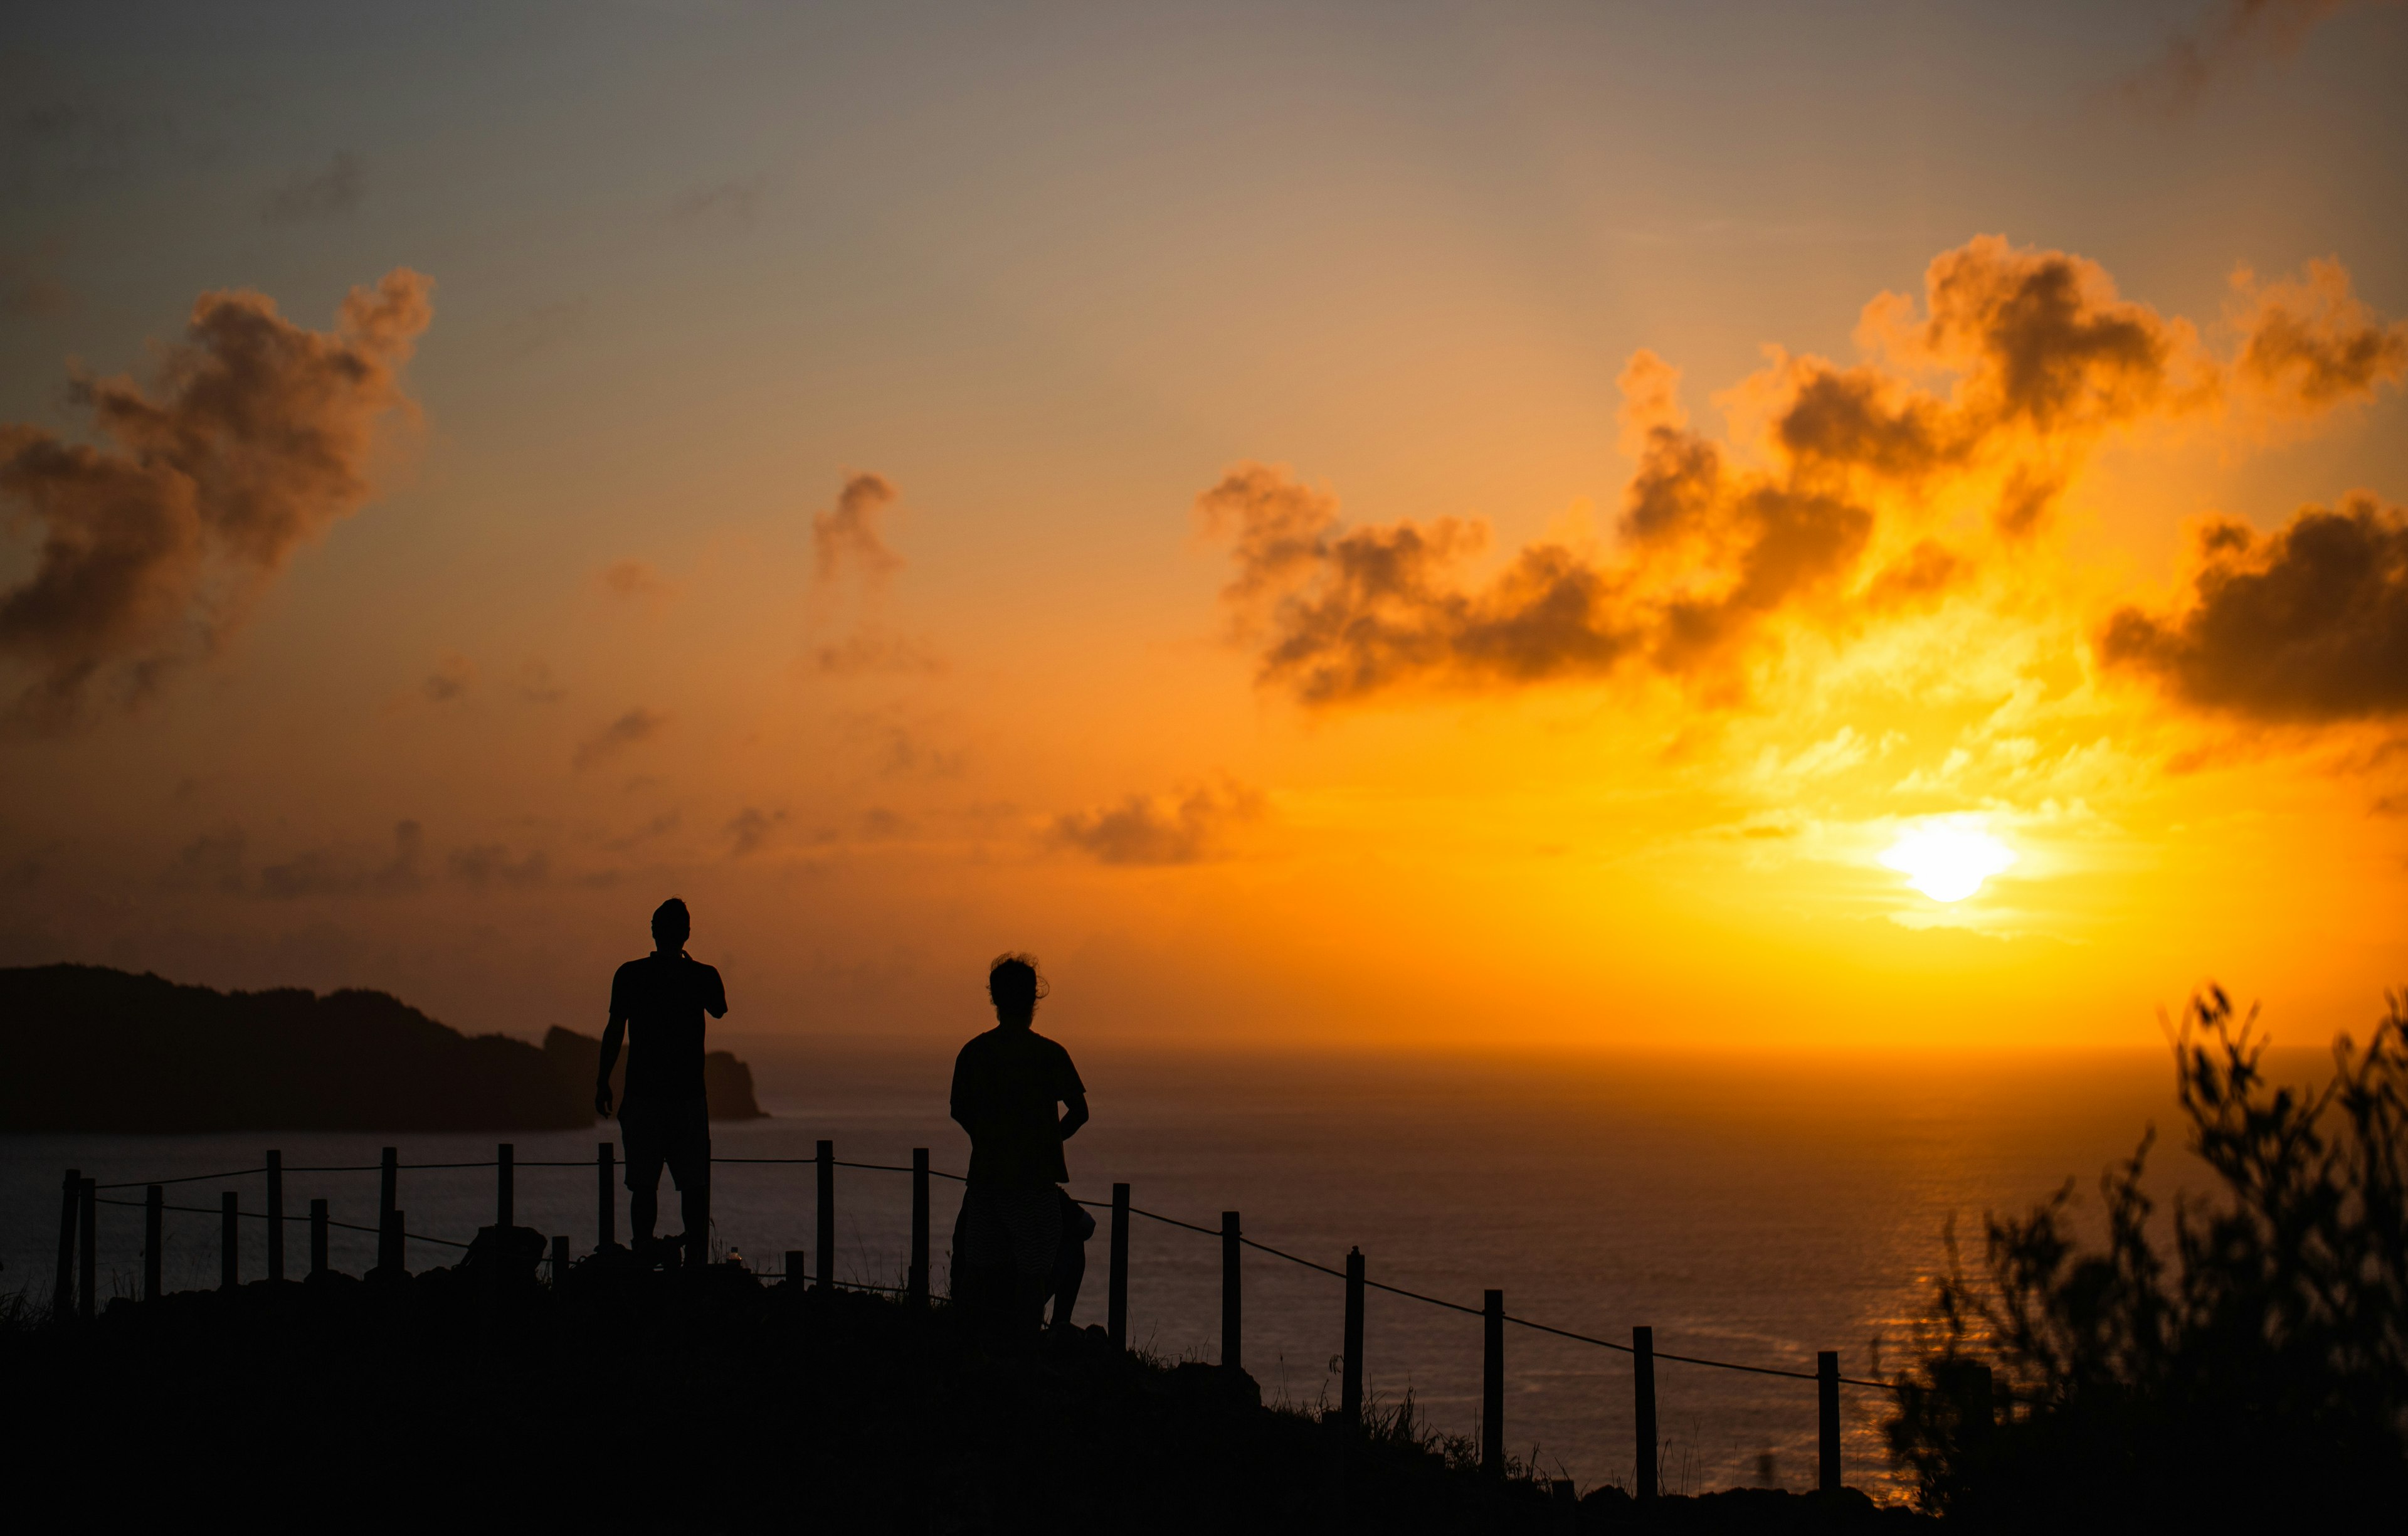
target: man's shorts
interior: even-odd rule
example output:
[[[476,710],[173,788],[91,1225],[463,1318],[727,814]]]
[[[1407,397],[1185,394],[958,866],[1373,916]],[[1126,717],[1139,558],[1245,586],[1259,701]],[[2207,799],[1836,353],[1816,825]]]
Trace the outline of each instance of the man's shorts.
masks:
[[[666,1165],[678,1189],[684,1191],[707,1187],[709,1179],[710,1139],[707,1099],[697,1097],[656,1106],[624,1105],[619,1117],[625,1161],[625,1183],[630,1189],[656,1189],[662,1169]]]
[[[1064,1193],[1054,1184],[999,1189],[973,1184],[967,1190],[955,1232],[954,1263],[972,1271],[1009,1269],[1024,1279],[1042,1279],[1054,1275],[1062,1241]]]

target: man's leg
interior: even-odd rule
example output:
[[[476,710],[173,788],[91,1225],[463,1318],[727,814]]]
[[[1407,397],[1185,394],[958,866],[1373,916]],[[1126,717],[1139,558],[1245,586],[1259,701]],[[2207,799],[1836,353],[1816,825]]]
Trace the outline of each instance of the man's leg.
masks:
[[[1004,1209],[1013,1258],[1014,1283],[1011,1294],[1009,1344],[1014,1357],[1029,1357],[1042,1328],[1045,1299],[1052,1289],[1062,1235],[1059,1190],[1048,1185],[1035,1191],[1014,1191]]]
[[[1054,1301],[1050,1325],[1057,1328],[1069,1326],[1082,1284],[1084,1270],[1084,1242],[1066,1230],[1060,1247],[1060,1254],[1051,1285]]]
[[[679,1139],[679,1155],[670,1160],[670,1171],[679,1190],[686,1247],[685,1265],[698,1269],[710,1262],[710,1144],[706,1121],[685,1127]]]
[[[621,1124],[625,1163],[625,1183],[628,1189],[631,1245],[639,1255],[653,1237],[657,1220],[657,1187],[664,1163],[659,1139],[649,1127],[629,1124],[623,1114]]]

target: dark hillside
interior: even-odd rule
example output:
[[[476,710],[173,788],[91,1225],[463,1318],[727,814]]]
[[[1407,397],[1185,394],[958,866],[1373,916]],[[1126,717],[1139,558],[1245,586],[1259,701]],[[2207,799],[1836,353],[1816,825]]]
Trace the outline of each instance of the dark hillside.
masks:
[[[455,1130],[573,1128],[593,1123],[590,1083],[573,1092],[543,1051],[504,1036],[466,1037],[383,993],[348,989],[322,996],[298,989],[230,994],[94,966],[0,969],[0,1129],[167,1132],[261,1129]]]

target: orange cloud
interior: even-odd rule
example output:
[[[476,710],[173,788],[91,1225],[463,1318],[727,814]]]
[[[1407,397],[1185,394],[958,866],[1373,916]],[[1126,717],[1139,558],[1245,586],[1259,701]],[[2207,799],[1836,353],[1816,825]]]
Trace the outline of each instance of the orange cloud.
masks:
[[[852,472],[847,475],[835,508],[814,515],[813,531],[817,579],[824,584],[838,579],[847,565],[855,566],[873,585],[900,569],[904,562],[885,541],[880,525],[884,513],[899,496],[892,482],[873,472]]]
[[[595,581],[605,594],[622,600],[650,603],[664,601],[677,593],[677,586],[661,574],[650,562],[627,557],[614,562],[596,572]]]
[[[666,716],[638,706],[600,728],[580,743],[573,756],[573,767],[580,770],[618,756],[627,750],[658,736],[667,724]]]
[[[2260,285],[2245,267],[2234,275],[2234,286],[2241,304],[2237,318],[2245,337],[2235,368],[2241,380],[2277,409],[2293,414],[2312,413],[2372,395],[2383,384],[2398,384],[2408,372],[2408,323],[2386,323],[2353,293],[2349,275],[2337,260],[2311,261],[2302,279]]]
[[[2305,508],[2285,527],[2263,538],[2243,524],[2219,520],[2204,525],[2199,537],[2200,567],[2190,581],[2192,601],[2184,612],[2161,618],[2128,606],[2113,613],[2101,636],[2101,653],[2110,664],[2151,675],[2175,697],[2194,706],[2271,722],[2321,722],[2408,713],[2408,512],[2358,495],[2337,509]]]
[[[1781,352],[1729,395],[1735,429],[1720,440],[1692,427],[1680,401],[1678,371],[1649,352],[1637,352],[1623,374],[1622,444],[1637,457],[1612,550],[1549,536],[1481,573],[1491,533],[1479,519],[1348,525],[1334,495],[1275,466],[1235,465],[1196,502],[1202,527],[1232,544],[1236,573],[1222,594],[1235,637],[1257,653],[1257,683],[1322,708],[1407,690],[1492,690],[1647,670],[1714,701],[1745,696],[1752,668],[1780,653],[1784,625],[1846,638],[1872,619],[1933,610],[2046,526],[2054,500],[2113,430],[2206,410],[2227,398],[2235,377],[2296,411],[2319,411],[2361,396],[2402,369],[2403,335],[2355,301],[2340,267],[2318,263],[2303,281],[2258,289],[2241,352],[2229,364],[2210,353],[2191,323],[2123,298],[2097,263],[1983,236],[1932,261],[1921,300],[1884,294],[1866,308],[1858,337],[1874,360],[1850,366]]]
[[[1167,797],[1130,795],[1114,806],[1055,816],[1047,830],[1047,840],[1055,846],[1083,853],[1105,864],[1120,866],[1170,866],[1201,862],[1226,854],[1234,832],[1265,817],[1268,803],[1261,792],[1231,782],[1189,787]]]
[[[2283,58],[2292,54],[2315,26],[2355,0],[2219,0],[2192,29],[2171,36],[2157,59],[2126,81],[2126,90],[2136,101],[2177,112],[2189,111],[2217,82],[2241,74],[2263,57]]]
[[[477,669],[469,659],[453,653],[445,653],[438,660],[437,667],[421,683],[422,692],[431,701],[438,704],[452,702],[462,697],[474,686]]]
[[[388,412],[409,407],[398,374],[432,317],[429,279],[397,268],[373,287],[351,290],[334,332],[313,332],[286,322],[267,296],[245,291],[210,292],[196,303],[184,341],[164,352],[155,394],[127,378],[74,380],[73,398],[91,410],[98,445],[72,443],[34,425],[0,425],[0,495],[41,528],[41,549],[31,576],[0,595],[0,653],[35,673],[8,712],[17,726],[57,731],[78,719],[90,690],[107,678],[129,702],[149,693],[173,664],[222,646],[294,550],[362,505],[370,494],[366,472],[376,423]]]

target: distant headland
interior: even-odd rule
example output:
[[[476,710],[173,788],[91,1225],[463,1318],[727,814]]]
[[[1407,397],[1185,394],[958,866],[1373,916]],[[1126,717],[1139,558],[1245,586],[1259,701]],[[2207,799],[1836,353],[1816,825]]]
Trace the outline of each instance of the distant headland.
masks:
[[[321,996],[299,988],[225,993],[99,966],[0,967],[0,1130],[182,1132],[234,1130],[469,1130],[576,1128],[590,1126],[599,1039],[553,1026],[540,1048],[504,1035],[466,1036],[382,992],[346,989]],[[748,1066],[724,1050],[705,1057],[706,1086],[713,1120],[761,1118]]]

